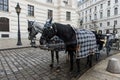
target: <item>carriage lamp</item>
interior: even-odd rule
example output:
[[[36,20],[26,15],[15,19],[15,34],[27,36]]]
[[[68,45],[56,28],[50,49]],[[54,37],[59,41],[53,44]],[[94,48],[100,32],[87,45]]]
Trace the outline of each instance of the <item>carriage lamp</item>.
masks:
[[[18,16],[18,38],[17,45],[22,45],[21,38],[20,28],[20,24],[19,21],[20,23],[19,17],[21,10],[19,3],[18,2],[15,8],[16,12]]]

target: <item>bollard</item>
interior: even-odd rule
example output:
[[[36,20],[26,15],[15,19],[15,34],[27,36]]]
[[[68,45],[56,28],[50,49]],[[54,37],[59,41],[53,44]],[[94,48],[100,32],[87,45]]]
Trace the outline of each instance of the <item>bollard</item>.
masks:
[[[107,70],[109,72],[113,73],[120,74],[120,64],[119,60],[115,58],[111,58],[108,63],[106,71]]]

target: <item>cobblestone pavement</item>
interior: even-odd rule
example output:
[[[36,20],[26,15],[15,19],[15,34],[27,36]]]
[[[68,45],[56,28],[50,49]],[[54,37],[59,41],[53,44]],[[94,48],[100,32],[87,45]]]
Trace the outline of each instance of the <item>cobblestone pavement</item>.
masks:
[[[79,74],[77,74],[76,70],[76,66],[74,66],[74,69],[72,73],[69,72],[69,64],[70,63],[66,62],[66,54],[63,53],[65,52],[60,52],[60,63],[61,69],[58,73],[56,70],[56,64],[55,67],[52,69],[50,69],[49,65],[51,62],[51,58],[50,51],[45,51],[38,48],[23,48],[21,49],[4,50],[1,50],[0,53],[0,80],[77,80],[81,74],[85,72],[85,71],[89,69],[88,67],[85,67],[85,62],[86,60],[81,61],[80,66],[81,64],[81,73]],[[97,63],[97,61],[96,63],[95,60],[93,65]]]

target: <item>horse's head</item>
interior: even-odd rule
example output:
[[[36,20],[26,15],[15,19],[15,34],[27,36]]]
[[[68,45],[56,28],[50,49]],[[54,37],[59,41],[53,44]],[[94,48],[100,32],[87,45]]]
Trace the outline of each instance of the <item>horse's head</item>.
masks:
[[[36,37],[34,36],[38,33],[33,25],[34,23],[34,21],[28,21],[28,30],[29,34],[28,39],[31,40]]]
[[[47,20],[45,25],[44,26],[43,32],[42,33],[42,37],[44,37],[44,38],[48,43],[52,37],[56,35],[56,30],[57,32],[55,25],[56,24],[52,24],[52,18],[49,20]]]

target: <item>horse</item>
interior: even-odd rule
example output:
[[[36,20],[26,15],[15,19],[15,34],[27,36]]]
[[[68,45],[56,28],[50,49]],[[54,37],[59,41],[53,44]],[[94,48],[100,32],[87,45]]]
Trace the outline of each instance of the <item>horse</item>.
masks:
[[[52,37],[56,35],[57,36],[64,41],[66,50],[70,56],[70,71],[74,70],[73,69],[73,57],[75,53],[76,57],[76,61],[77,67],[77,71],[80,72],[80,68],[79,64],[80,62],[80,58],[88,57],[87,58],[87,62],[91,68],[92,64],[92,59],[93,53],[96,49],[97,51],[96,39],[94,33],[88,30],[82,29],[84,30],[75,29],[74,30],[72,26],[68,24],[66,25],[58,23],[52,23],[52,18],[49,20],[48,20],[44,26],[43,32],[42,33],[42,37],[44,37],[44,40],[45,38],[48,43],[49,41]],[[75,34],[81,34],[80,36]],[[77,39],[81,39],[81,41],[79,40]],[[81,55],[78,54],[80,53]],[[93,45],[95,46],[92,46]]]
[[[39,23],[34,21],[28,21],[28,29],[29,35],[28,39],[31,40],[33,40],[38,33],[42,33],[43,28],[44,24],[43,23]],[[61,69],[60,68],[59,63],[59,51],[63,51],[64,49],[64,45],[60,46],[57,48],[52,49],[51,52],[51,62],[50,67],[53,68],[54,66],[53,67],[54,63],[54,53],[56,53],[57,66],[57,70]],[[63,43],[63,41],[56,36],[54,36],[47,44],[46,39],[45,41],[44,37],[40,37],[39,43],[42,44],[43,45],[50,44]],[[49,47],[48,45],[47,47]],[[43,43],[41,43],[41,42],[42,42]],[[40,46],[40,48],[41,48],[41,47]],[[43,48],[42,47],[42,49],[43,49]]]

